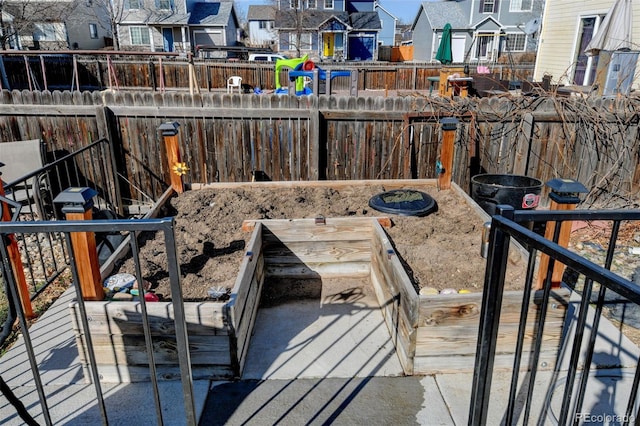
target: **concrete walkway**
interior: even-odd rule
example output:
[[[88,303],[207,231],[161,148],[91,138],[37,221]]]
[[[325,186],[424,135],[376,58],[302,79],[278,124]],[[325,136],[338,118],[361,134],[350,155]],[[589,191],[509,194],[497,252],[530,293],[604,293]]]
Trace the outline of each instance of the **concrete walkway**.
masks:
[[[243,379],[233,382],[194,381],[197,411],[202,425],[225,424],[359,424],[386,425],[391,424],[462,425],[467,423],[472,380],[472,374],[451,374],[420,377],[403,377],[378,309],[372,309],[366,297],[348,304],[338,298],[326,303],[303,302],[260,309]],[[66,292],[30,330],[53,424],[80,425],[101,423],[94,386],[85,383],[70,320],[68,304],[73,300],[73,292]],[[602,369],[590,377],[583,412],[592,419],[621,415],[624,411],[639,350],[606,320],[602,322],[596,353],[596,363],[614,368]],[[110,424],[157,424],[150,383],[102,385]],[[0,361],[0,374],[38,422],[45,424],[23,343],[21,339]],[[551,409],[545,417],[544,424],[553,424],[564,391],[565,371],[555,375],[545,370],[536,377],[531,419],[537,420],[546,401],[550,401]],[[185,425],[181,383],[174,381],[160,382],[164,423],[171,425]],[[503,419],[511,375],[499,372],[494,375],[488,424],[499,424]],[[23,423],[5,397],[0,394],[0,425],[19,425]],[[522,425],[524,412],[517,411],[517,418]],[[524,373],[520,377],[522,383],[528,376]]]

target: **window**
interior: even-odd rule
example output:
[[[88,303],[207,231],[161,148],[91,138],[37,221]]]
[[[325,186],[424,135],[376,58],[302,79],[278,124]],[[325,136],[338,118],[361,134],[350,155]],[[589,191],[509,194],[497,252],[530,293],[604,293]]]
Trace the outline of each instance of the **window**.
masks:
[[[298,49],[303,50],[307,50],[311,49],[312,44],[312,40],[311,33],[300,33],[300,41],[298,44],[298,35],[295,33],[290,33],[289,43],[290,45],[289,50],[296,50]]]
[[[510,9],[509,7],[510,12],[514,12],[531,11],[532,9],[532,5],[533,1],[531,0],[510,0]]]
[[[140,4],[142,0],[128,0],[128,9],[131,10],[135,10],[140,9]]]
[[[98,31],[97,24],[93,23],[89,23],[89,27],[90,37],[92,39],[97,39],[98,37]]]
[[[131,27],[130,30],[131,45],[150,45],[150,37],[148,28],[144,27]]]
[[[334,8],[334,4],[333,0],[324,0],[324,9],[332,9]]]
[[[498,0],[481,0],[480,3],[480,13],[497,13]]]
[[[505,50],[509,52],[521,52],[525,51],[526,43],[526,34],[520,33],[507,33],[505,40]]]
[[[317,0],[308,0],[308,9],[316,9],[317,7]]]
[[[166,10],[170,10],[171,8],[171,0],[156,0],[156,8],[159,9]]]
[[[290,8],[292,9],[296,9],[300,8],[300,1],[298,0],[290,0]]]
[[[60,23],[34,23],[33,41],[66,41],[66,33],[65,29],[64,24]]]
[[[262,29],[268,29],[268,21],[259,21],[259,28]]]

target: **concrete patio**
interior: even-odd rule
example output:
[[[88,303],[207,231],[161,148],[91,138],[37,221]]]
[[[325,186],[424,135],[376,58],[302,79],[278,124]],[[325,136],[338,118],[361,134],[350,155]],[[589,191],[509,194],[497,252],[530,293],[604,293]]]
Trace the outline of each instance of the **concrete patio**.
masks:
[[[380,313],[366,298],[357,302],[362,309],[345,310],[340,301],[327,303],[296,302],[260,309],[244,375],[241,380],[230,382],[195,381],[193,385],[197,412],[201,424],[357,424],[423,424],[462,425],[467,423],[472,380],[470,373],[404,377]],[[69,305],[75,294],[68,290],[30,329],[53,423],[69,425],[99,424],[101,419],[93,385],[85,383],[69,315]],[[604,367],[590,378],[583,410],[587,418],[620,419],[625,410],[639,349],[605,320],[601,324],[594,362]],[[102,384],[109,424],[157,424],[150,383]],[[45,423],[25,349],[21,340],[0,359],[0,374],[39,423]],[[559,410],[559,398],[563,395],[564,371],[556,378],[551,370],[537,374],[531,419],[537,419],[548,394],[551,399],[551,412],[544,421],[552,425]],[[160,388],[164,424],[185,425],[181,383],[177,381],[161,381]],[[491,404],[488,424],[499,424],[503,418],[511,375],[499,372],[494,375]],[[0,425],[19,425],[23,423],[5,397],[0,395]],[[516,412],[521,424],[523,413]],[[526,373],[521,373],[521,380],[527,379]]]

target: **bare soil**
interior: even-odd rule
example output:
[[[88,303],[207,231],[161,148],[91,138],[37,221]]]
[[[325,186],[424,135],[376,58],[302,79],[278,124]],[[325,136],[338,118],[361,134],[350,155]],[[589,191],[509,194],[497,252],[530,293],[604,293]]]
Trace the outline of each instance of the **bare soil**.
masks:
[[[322,187],[221,189],[204,189],[188,191],[169,200],[166,214],[175,217],[175,232],[181,269],[184,300],[194,301],[208,299],[208,290],[213,287],[222,287],[228,290],[234,285],[250,234],[242,231],[242,222],[247,219],[268,219],[363,216],[367,217],[386,216],[391,218],[393,225],[387,231],[417,291],[424,287],[481,292],[484,280],[485,260],[479,255],[483,221],[476,211],[454,190],[421,189],[437,201],[438,211],[423,217],[389,215],[370,208],[368,202],[371,197],[386,190],[384,184],[368,186],[356,186],[339,190]],[[163,236],[148,236],[141,245],[140,256],[143,275],[152,285],[152,289],[165,300],[171,299]],[[510,290],[521,288],[525,262],[514,255],[505,289]],[[133,263],[129,258],[119,271],[134,272]]]

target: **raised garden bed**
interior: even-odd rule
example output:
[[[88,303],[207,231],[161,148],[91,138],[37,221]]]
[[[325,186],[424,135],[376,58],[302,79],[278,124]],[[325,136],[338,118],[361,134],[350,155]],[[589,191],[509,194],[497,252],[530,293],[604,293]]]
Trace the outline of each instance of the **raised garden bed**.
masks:
[[[310,193],[294,193],[302,188],[321,187],[332,209],[328,211],[308,206],[307,218],[253,218],[241,209],[235,210],[237,226],[227,230],[230,240],[213,243],[217,246],[228,247],[244,233],[242,249],[210,258],[216,265],[225,260],[235,272],[228,301],[193,300],[185,302],[194,377],[228,378],[241,375],[265,280],[269,282],[294,278],[302,286],[308,280],[366,278],[370,280],[404,370],[406,374],[472,371],[476,347],[477,327],[481,303],[484,261],[479,255],[482,224],[486,219],[472,200],[456,186],[447,191],[437,191],[434,181],[412,181],[383,182],[333,182],[212,185],[199,194],[194,190],[179,196],[173,206],[180,206],[180,197],[195,197],[201,201],[198,214],[204,217],[206,208],[223,210],[219,204],[239,194],[247,195],[256,188],[261,191],[288,190],[287,194],[277,196],[254,208],[266,210],[269,217],[278,217],[277,198],[311,199]],[[125,381],[145,379],[148,375],[138,302],[86,302],[88,316],[101,375],[105,381]],[[402,187],[423,190],[433,195],[439,205],[439,211],[427,217],[393,217],[388,221],[362,203],[377,192]],[[521,252],[515,252],[510,263],[498,345],[497,368],[510,369],[522,294],[518,287],[523,284],[526,261]],[[158,371],[162,378],[178,377],[177,358],[172,342],[171,302],[147,303],[156,339]],[[560,291],[551,303],[547,319],[540,368],[551,368],[560,341],[568,293]],[[466,289],[472,293],[419,295],[419,290],[424,287]],[[176,224],[176,233],[184,233],[190,238],[203,239],[188,228],[196,226],[192,220]],[[350,194],[351,204],[345,210],[331,194]],[[209,280],[207,287],[226,284],[228,277]],[[530,325],[537,317],[537,305],[533,304],[529,316]],[[524,347],[532,342],[533,328],[531,324]],[[84,348],[80,327],[76,327],[80,346]],[[185,213],[176,209],[177,222]],[[199,270],[200,275],[210,266],[205,264]],[[183,286],[189,285],[185,276]]]

